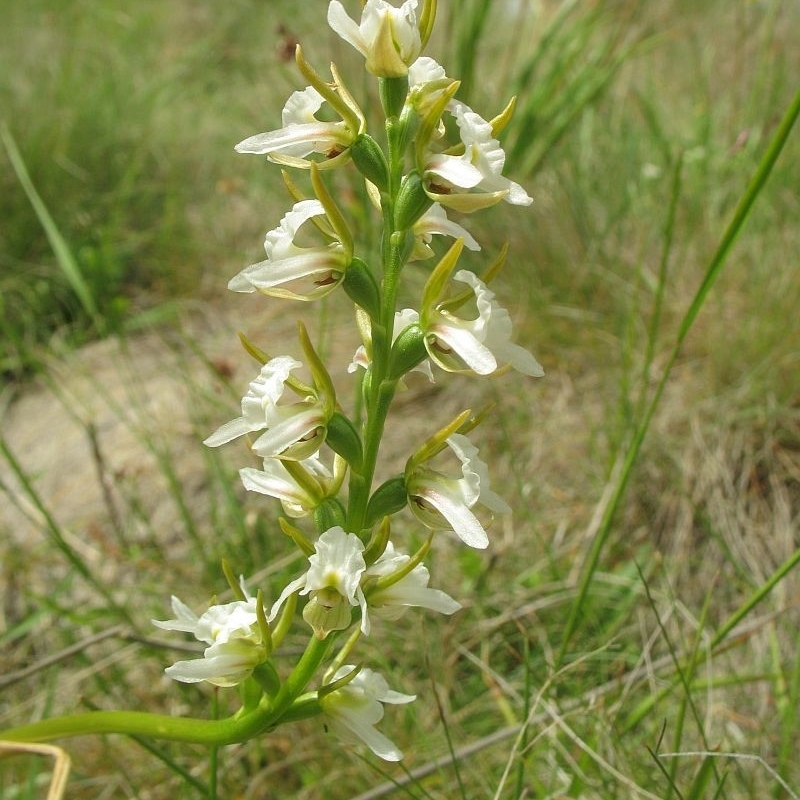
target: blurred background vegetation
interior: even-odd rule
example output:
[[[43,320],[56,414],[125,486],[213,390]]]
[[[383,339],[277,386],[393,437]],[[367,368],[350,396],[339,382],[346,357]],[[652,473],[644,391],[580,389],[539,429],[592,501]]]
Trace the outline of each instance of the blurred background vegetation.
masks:
[[[619,466],[641,427],[681,323],[737,206],[799,84],[800,6],[793,0],[548,0],[440,0],[440,23],[427,51],[463,82],[459,96],[488,119],[517,94],[517,113],[503,137],[509,174],[536,199],[530,210],[502,206],[465,221],[490,255],[509,239],[512,253],[497,290],[514,315],[518,339],[535,352],[549,375],[540,383],[499,380],[482,389],[444,389],[441,408],[497,399],[502,418],[485,427],[481,443],[497,487],[514,505],[514,524],[498,522],[489,554],[446,551],[432,568],[435,583],[469,603],[458,619],[402,623],[382,639],[391,685],[422,696],[418,709],[383,721],[422,773],[395,797],[563,797],[788,798],[799,793],[800,582],[789,568],[800,553],[800,182],[799,134],[792,135],[683,347],[630,477]],[[288,207],[278,169],[234,153],[233,145],[252,133],[277,127],[284,99],[302,84],[289,54],[296,39],[320,71],[332,57],[346,75],[360,75],[359,59],[323,24],[327,2],[146,0],[126,7],[106,0],[6,0],[0,13],[0,107],[5,130],[0,157],[0,360],[6,400],[49,374],[54,361],[97,338],[182,330],[186,307],[225,308],[226,279],[260,255],[262,237]],[[165,616],[165,593],[182,594],[181,577],[202,604],[222,554],[248,575],[278,558],[268,518],[243,503],[232,465],[205,454],[202,514],[181,495],[187,488],[156,444],[146,439],[181,513],[168,543],[151,520],[144,540],[124,534],[140,499],[125,491],[112,557],[137,568],[135,576],[86,578],[72,559],[84,556],[63,534],[58,557],[67,565],[56,592],[11,578],[25,558],[14,543],[5,552],[4,578],[20,596],[5,606],[7,673],[102,631],[136,628],[128,659],[95,671],[96,648],[66,661],[83,683],[42,668],[0,691],[0,722],[75,707],[129,702],[186,713],[199,703],[197,688],[149,684],[173,655],[144,639],[148,616]],[[383,780],[373,763],[345,756],[320,733],[302,727],[224,754],[224,798],[352,798]],[[202,797],[204,751],[142,742],[131,762],[127,745],[112,738],[78,750],[74,797]],[[234,410],[240,384],[198,412],[197,442]],[[354,181],[338,188],[367,240],[374,222]],[[225,377],[225,363],[184,378],[199,399]],[[430,767],[428,755],[448,759],[447,730],[455,746],[484,741],[480,754]],[[326,305],[318,321],[323,339],[342,312]],[[296,563],[271,567],[272,582],[296,574]],[[171,546],[187,540],[190,555],[178,564]],[[25,783],[32,798],[37,768],[24,766]],[[594,567],[586,559],[596,541],[603,542]],[[419,416],[423,395],[403,413]],[[186,349],[204,349],[195,331]],[[666,751],[706,754],[658,758]]]

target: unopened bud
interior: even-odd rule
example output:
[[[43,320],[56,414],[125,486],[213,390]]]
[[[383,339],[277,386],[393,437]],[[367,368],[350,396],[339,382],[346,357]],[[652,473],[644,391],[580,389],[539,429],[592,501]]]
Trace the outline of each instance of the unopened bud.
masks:
[[[368,134],[363,133],[358,135],[351,146],[350,153],[353,162],[364,177],[375,185],[382,191],[386,191],[388,187],[388,167],[384,153],[375,139]]]
[[[395,226],[397,230],[408,230],[420,219],[433,203],[430,197],[426,194],[422,179],[416,170],[407,174],[401,184],[398,194],[395,209]]]
[[[400,332],[394,342],[391,352],[389,376],[391,380],[397,380],[422,362],[428,356],[425,344],[425,335],[418,323],[413,323]]]

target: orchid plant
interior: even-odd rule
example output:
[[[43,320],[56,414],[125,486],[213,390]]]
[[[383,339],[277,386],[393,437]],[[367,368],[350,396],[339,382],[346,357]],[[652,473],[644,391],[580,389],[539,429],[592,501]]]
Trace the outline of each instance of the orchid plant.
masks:
[[[266,259],[245,268],[229,282],[230,290],[308,302],[337,291],[351,300],[362,343],[347,370],[358,383],[356,410],[349,414],[339,405],[331,375],[301,324],[298,344],[303,357],[266,353],[244,338],[245,348],[261,365],[241,400],[241,415],[220,426],[204,443],[215,448],[242,437],[263,465],[240,470],[244,488],[279,500],[284,514],[279,524],[308,562],[304,571],[284,587],[260,587],[254,594],[223,565],[235,599],[196,613],[174,596],[171,619],[153,622],[160,629],[191,634],[206,647],[200,657],[173,663],[165,672],[177,681],[238,688],[242,704],[235,716],[220,720],[192,719],[124,711],[99,711],[46,720],[5,732],[7,738],[27,742],[95,732],[115,732],[210,744],[242,742],[299,719],[317,717],[344,740],[362,742],[383,760],[400,760],[402,752],[377,729],[386,705],[411,703],[415,696],[392,690],[384,678],[353,656],[360,641],[413,606],[450,616],[461,604],[440,589],[429,587],[430,574],[423,562],[441,532],[453,532],[468,548],[488,547],[487,521],[510,508],[490,487],[489,470],[468,436],[483,416],[467,409],[419,443],[395,476],[377,485],[375,477],[385,425],[396,393],[409,373],[416,370],[434,381],[442,371],[485,377],[510,367],[527,376],[542,376],[542,368],[530,353],[512,341],[512,321],[489,287],[504,263],[505,249],[480,277],[458,266],[463,247],[479,252],[480,245],[462,224],[448,218],[446,208],[467,215],[500,202],[527,207],[532,201],[523,188],[502,175],[505,157],[497,138],[512,116],[514,101],[489,121],[455,98],[460,84],[424,52],[434,26],[436,0],[407,0],[398,8],[383,0],[367,0],[356,22],[337,0],[328,7],[329,27],[364,56],[366,69],[376,80],[383,113],[381,130],[371,130],[367,117],[333,64],[330,80],[317,73],[298,45],[296,64],[309,85],[288,98],[280,128],[246,138],[235,150],[264,156],[287,169],[307,172],[313,196],[305,196],[287,170],[284,174],[293,205],[265,240]],[[328,180],[332,170],[354,170],[364,182],[383,224],[378,259],[362,251]],[[399,296],[407,263],[434,259],[433,236],[454,240],[430,271],[417,308],[399,308]],[[427,534],[422,548],[409,553],[392,536],[393,517],[407,510]],[[307,647],[296,663],[281,663],[281,642],[300,616],[309,633]],[[316,116],[325,103],[330,109],[323,119]]]

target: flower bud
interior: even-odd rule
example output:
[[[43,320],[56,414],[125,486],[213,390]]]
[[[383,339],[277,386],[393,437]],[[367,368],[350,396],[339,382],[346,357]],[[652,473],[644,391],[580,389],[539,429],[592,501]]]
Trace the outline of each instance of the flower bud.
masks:
[[[363,453],[361,438],[351,420],[339,411],[333,413],[328,422],[326,441],[329,447],[344,458],[355,470],[360,471]]]
[[[427,352],[425,344],[425,335],[419,324],[413,323],[404,329],[396,338],[391,350],[389,376],[391,380],[397,380],[418,365],[427,358]]]
[[[378,319],[380,315],[380,292],[372,272],[364,261],[355,256],[347,267],[342,285],[348,296],[373,319]]]
[[[388,187],[388,167],[384,153],[375,139],[368,134],[362,133],[357,136],[351,147],[350,154],[353,162],[364,177],[375,185],[382,191],[386,191]]]
[[[382,517],[387,517],[400,511],[407,505],[407,495],[405,479],[402,475],[388,480],[376,489],[370,498],[367,509],[365,523],[369,527]]]
[[[434,203],[426,193],[423,182],[419,173],[415,169],[403,178],[397,198],[395,209],[395,225],[397,230],[409,230]]]
[[[314,511],[314,521],[317,528],[322,530],[326,530],[336,526],[342,526],[345,521],[345,512],[340,502],[334,498],[326,498]]]

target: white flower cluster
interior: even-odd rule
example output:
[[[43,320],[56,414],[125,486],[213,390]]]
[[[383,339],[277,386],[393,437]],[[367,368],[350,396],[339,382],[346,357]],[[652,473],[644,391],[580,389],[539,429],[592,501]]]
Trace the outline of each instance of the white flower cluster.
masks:
[[[544,374],[535,357],[512,341],[512,321],[482,278],[455,266],[463,247],[479,252],[480,245],[463,225],[448,218],[446,209],[468,214],[502,201],[527,207],[532,201],[523,188],[502,175],[506,157],[496,136],[509,119],[513,103],[491,123],[454,98],[458,86],[433,59],[421,55],[433,24],[435,1],[406,0],[399,9],[384,0],[366,0],[359,23],[350,18],[341,2],[331,0],[327,14],[330,27],[364,56],[366,69],[382,82],[384,110],[395,127],[386,151],[367,132],[366,118],[333,65],[331,82],[321,79],[298,50],[296,62],[311,85],[291,95],[283,110],[281,128],[247,138],[235,147],[238,152],[264,155],[280,165],[309,170],[315,198],[303,199],[292,184],[293,207],[265,237],[266,259],[247,267],[229,281],[230,290],[300,300],[315,300],[341,287],[355,303],[363,343],[347,370],[358,374],[367,421],[381,414],[378,425],[346,417],[335,398],[333,382],[306,335],[301,332],[305,363],[288,356],[267,357],[241,401],[241,415],[219,427],[204,443],[213,448],[244,436],[262,464],[239,471],[245,489],[280,500],[286,518],[280,524],[307,556],[308,569],[281,589],[268,611],[240,585],[234,602],[213,605],[199,617],[177,598],[172,599],[174,619],[154,622],[162,629],[191,633],[206,646],[202,658],[177,662],[166,670],[175,680],[229,686],[253,679],[264,691],[266,714],[276,694],[278,722],[286,704],[272,662],[273,632],[303,597],[302,615],[317,642],[333,641],[339,631],[359,626],[333,664],[342,664],[359,634],[369,635],[376,620],[395,621],[411,606],[451,615],[462,606],[443,591],[428,587],[430,574],[422,562],[431,540],[413,556],[396,549],[389,537],[389,518],[406,507],[429,532],[452,531],[468,547],[487,548],[489,540],[483,518],[510,508],[490,487],[488,469],[468,437],[468,411],[411,454],[403,473],[372,491],[378,442],[392,394],[408,372],[420,371],[434,380],[433,368],[482,376],[510,367],[529,377]],[[391,691],[382,677],[367,669],[343,665],[332,669],[320,691],[317,710],[345,740],[359,739],[385,760],[399,760],[400,751],[373,726],[383,717],[383,704],[410,703],[415,697]],[[368,195],[395,228],[383,234],[391,251],[380,268],[370,267],[355,255],[352,230],[321,176],[352,162],[365,179]],[[434,257],[433,236],[456,240],[427,280],[419,308],[396,309],[396,285],[404,262]],[[459,141],[447,143],[445,114],[453,118]],[[313,520],[317,536],[308,538],[293,520]],[[313,379],[307,384],[296,375],[305,364]],[[339,499],[347,475],[351,478],[346,499]],[[398,175],[410,159],[415,166],[404,175]],[[439,464],[449,457],[455,469]],[[392,151],[402,141],[406,153]]]

